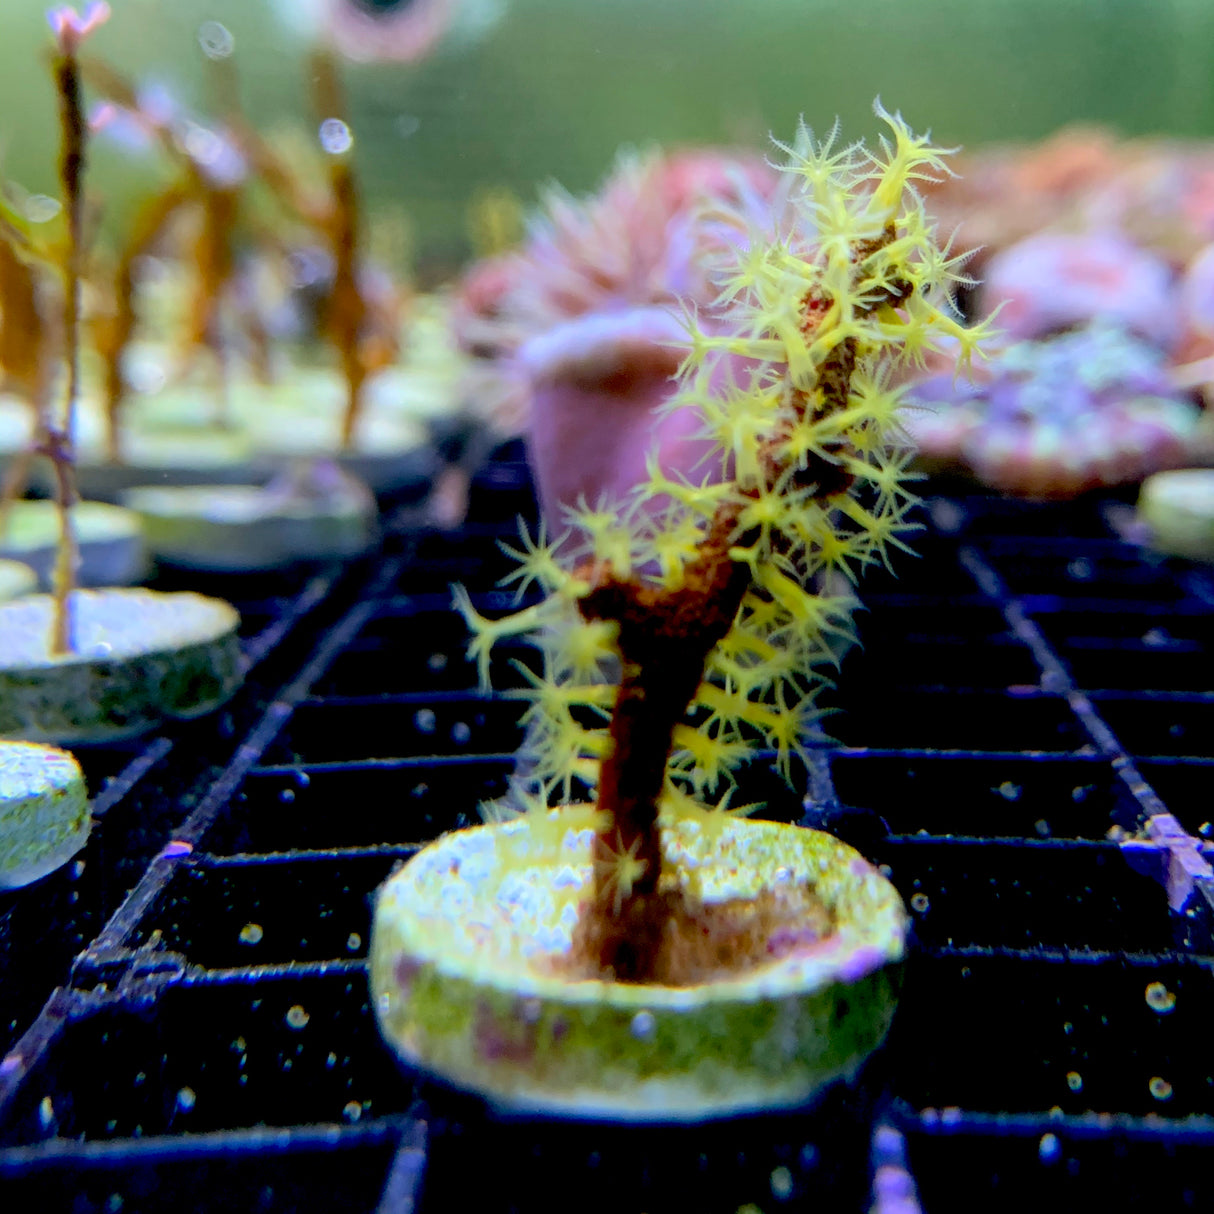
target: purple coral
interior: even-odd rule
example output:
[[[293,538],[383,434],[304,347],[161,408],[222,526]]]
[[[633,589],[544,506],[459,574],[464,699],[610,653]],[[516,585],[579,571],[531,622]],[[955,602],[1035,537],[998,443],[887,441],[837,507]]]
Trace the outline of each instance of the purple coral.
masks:
[[[1002,305],[998,324],[1015,339],[1034,338],[1099,319],[1116,322],[1165,349],[1170,349],[1179,337],[1171,270],[1164,260],[1136,246],[1116,232],[1092,232],[1080,234],[1041,233],[1028,237],[990,259],[980,299],[983,313]]]
[[[1185,464],[1200,412],[1173,384],[1159,350],[1115,325],[1099,323],[1048,340],[1013,344],[992,360],[979,383],[968,383],[943,374],[922,382],[908,393],[906,424],[924,456],[934,461],[958,464],[998,491],[1033,498],[1069,498],[1087,490],[1137,481],[1157,470]]]

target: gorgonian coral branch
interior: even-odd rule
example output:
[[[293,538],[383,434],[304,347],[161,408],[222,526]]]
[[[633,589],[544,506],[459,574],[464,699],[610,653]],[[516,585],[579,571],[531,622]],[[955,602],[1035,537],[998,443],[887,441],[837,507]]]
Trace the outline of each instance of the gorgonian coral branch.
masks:
[[[764,212],[714,203],[715,241],[706,271],[721,290],[709,325],[687,308],[688,339],[676,392],[663,411],[691,411],[709,456],[692,469],[664,468],[658,451],[647,462],[648,478],[625,502],[581,503],[565,512],[572,529],[557,547],[532,546],[524,555],[525,577],[567,562],[572,576],[545,588],[568,605],[562,612],[539,610],[554,630],[533,635],[546,661],[529,694],[535,707],[552,701],[543,684],[568,682],[571,668],[555,655],[582,647],[579,672],[594,668],[618,684],[608,725],[591,729],[564,705],[562,720],[545,716],[533,775],[540,788],[568,790],[572,766],[600,756],[595,792],[604,819],[595,854],[600,902],[619,924],[602,936],[604,965],[621,977],[645,977],[648,932],[640,905],[658,893],[661,873],[658,803],[713,792],[757,746],[771,748],[787,777],[813,714],[813,700],[851,636],[849,595],[839,587],[904,543],[911,503],[891,369],[951,341],[968,358],[985,331],[965,328],[952,311],[950,290],[964,281],[959,262],[940,247],[913,184],[945,171],[941,151],[878,106],[891,134],[878,151],[815,141],[804,127],[786,151],[783,180]],[[513,625],[481,620],[464,600],[476,655]]]

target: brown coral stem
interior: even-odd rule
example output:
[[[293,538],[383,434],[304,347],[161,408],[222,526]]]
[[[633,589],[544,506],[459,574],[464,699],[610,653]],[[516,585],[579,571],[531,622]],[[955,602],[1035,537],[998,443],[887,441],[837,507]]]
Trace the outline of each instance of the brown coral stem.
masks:
[[[697,558],[684,571],[684,585],[678,590],[664,590],[604,573],[580,605],[585,618],[618,621],[622,678],[609,730],[610,749],[600,768],[597,806],[608,815],[608,825],[597,835],[593,851],[599,895],[614,893],[616,929],[603,932],[602,964],[623,981],[645,981],[652,975],[660,934],[640,932],[644,904],[656,895],[661,871],[661,852],[657,816],[673,734],[699,686],[708,652],[729,631],[748,584],[748,567],[728,557],[739,512],[734,504],[719,509]],[[622,876],[619,865],[627,863],[631,876]]]
[[[358,282],[358,243],[360,210],[356,183],[347,151],[330,154],[331,204],[325,225],[334,260],[333,282],[325,304],[323,321],[326,334],[337,351],[347,389],[347,401],[342,424],[341,445],[347,451],[352,444],[361,408],[363,385],[369,370],[359,343],[367,313],[367,305]],[[322,48],[313,55],[311,64],[316,114],[322,120],[343,118],[344,105],[336,63],[331,52]]]
[[[62,427],[48,427],[43,436],[54,470],[60,534],[53,581],[54,613],[50,646],[51,655],[61,655],[72,651],[70,596],[75,587],[78,553],[71,512],[76,496],[73,441],[80,380],[79,327],[83,249],[83,182],[87,125],[83,115],[78,67],[74,53],[61,54],[53,65],[60,106],[61,140],[59,171],[67,219],[68,241],[65,266],[64,333],[67,385]]]

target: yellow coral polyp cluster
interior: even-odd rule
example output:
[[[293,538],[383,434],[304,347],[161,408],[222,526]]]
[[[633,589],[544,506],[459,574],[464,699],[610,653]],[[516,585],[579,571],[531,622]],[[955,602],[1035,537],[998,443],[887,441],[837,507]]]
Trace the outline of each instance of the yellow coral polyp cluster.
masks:
[[[543,674],[530,674],[527,688],[532,800],[569,796],[578,782],[593,786],[596,764],[609,750],[607,727],[620,666],[616,626],[580,616],[577,602],[589,592],[587,565],[667,591],[679,591],[724,510],[734,521],[728,557],[749,567],[749,583],[731,627],[707,658],[702,682],[676,734],[667,766],[668,798],[685,806],[728,795],[733,772],[760,747],[770,749],[786,777],[814,713],[813,700],[852,638],[850,583],[872,562],[885,562],[910,528],[905,449],[897,419],[900,394],[891,373],[949,344],[964,365],[986,333],[985,326],[967,328],[952,310],[951,293],[964,279],[960,260],[939,244],[913,183],[946,173],[945,154],[878,105],[877,113],[892,133],[876,151],[837,143],[837,130],[819,144],[803,124],[790,146],[769,222],[760,227],[753,215],[719,209],[712,217],[724,235],[709,269],[720,296],[704,320],[687,310],[687,349],[668,409],[693,409],[714,455],[687,475],[663,469],[657,451],[648,461],[648,477],[625,502],[581,502],[567,512],[570,532],[556,545],[525,539],[515,580],[543,592],[542,602],[502,619],[486,620],[460,591],[456,601],[473,633],[470,651],[486,680],[489,648],[505,636],[524,636],[543,653]]]

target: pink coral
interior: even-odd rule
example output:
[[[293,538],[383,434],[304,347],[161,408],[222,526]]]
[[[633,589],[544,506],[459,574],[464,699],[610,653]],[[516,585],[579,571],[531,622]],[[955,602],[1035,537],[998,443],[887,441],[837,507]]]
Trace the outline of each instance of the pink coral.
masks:
[[[1172,348],[1179,335],[1170,269],[1167,263],[1114,232],[1093,232],[1082,234],[1039,233],[1023,240],[990,259],[981,293],[981,310],[987,314],[1000,304],[999,326],[1014,339],[1034,338],[1099,319],[1120,323],[1164,349]]]
[[[678,309],[693,305],[709,324],[716,294],[707,277],[713,251],[738,231],[718,221],[721,209],[758,214],[775,192],[777,176],[760,158],[712,149],[622,158],[598,195],[581,202],[554,188],[546,196],[542,213],[522,252],[479,265],[466,278],[456,303],[455,333],[467,350],[494,359],[501,397],[525,413],[531,458],[545,516],[559,526],[561,504],[620,497],[644,477],[646,456],[654,447],[666,471],[691,475],[707,448],[695,435],[698,423],[690,411],[656,417],[654,410],[670,396],[685,334]]]
[[[102,0],[94,0],[81,16],[72,7],[65,5],[47,11],[47,18],[61,52],[66,55],[74,55],[82,41],[108,20],[111,14],[110,5]]]
[[[414,0],[410,4],[383,7],[344,0],[326,0],[321,13],[326,36],[341,53],[352,60],[364,62],[417,62],[428,57],[451,26],[459,12],[459,0]]]

